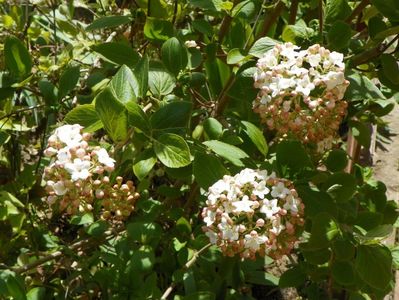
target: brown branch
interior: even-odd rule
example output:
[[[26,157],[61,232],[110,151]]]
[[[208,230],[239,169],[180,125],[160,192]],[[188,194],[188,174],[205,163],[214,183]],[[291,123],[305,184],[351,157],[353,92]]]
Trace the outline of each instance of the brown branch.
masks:
[[[323,32],[324,22],[323,17],[324,19],[323,12],[323,0],[319,0],[318,10],[319,22],[319,30],[320,40],[323,41]]]
[[[292,0],[290,10],[289,19],[288,24],[292,25],[296,23],[297,11],[298,13],[299,0]]]
[[[56,251],[48,255],[38,259],[36,261],[27,264],[18,268],[14,268],[13,271],[18,274],[22,274],[43,264],[49,261],[60,258],[65,254],[70,251],[74,251],[79,249],[83,249],[88,247],[95,246],[104,241],[112,237],[116,234],[120,233],[125,229],[119,228],[114,231],[109,231],[102,239],[92,238],[87,239],[79,241],[73,244],[72,245],[61,250]]]
[[[196,252],[194,254],[192,258],[183,266],[182,271],[187,270],[192,267],[200,255],[205,251],[212,245],[210,244],[208,244]],[[177,283],[173,282],[171,284],[165,291],[161,297],[161,300],[163,300],[167,299],[167,298],[176,286],[176,284]]]
[[[370,0],[362,0],[359,5],[355,7],[351,14],[346,20],[347,23],[351,23],[357,16],[361,14],[361,13],[366,6],[370,4]]]
[[[228,97],[227,93],[228,91],[234,83],[235,82],[235,78],[234,74],[231,74],[228,80],[220,93],[218,98],[216,102],[216,110],[214,111],[214,115],[215,117],[220,116],[223,112],[230,98]]]
[[[278,19],[280,16],[282,12],[285,7],[285,5],[282,0],[279,0],[276,4],[271,14],[265,14],[265,17],[262,30],[260,32],[258,35],[257,39],[266,35],[272,26]]]

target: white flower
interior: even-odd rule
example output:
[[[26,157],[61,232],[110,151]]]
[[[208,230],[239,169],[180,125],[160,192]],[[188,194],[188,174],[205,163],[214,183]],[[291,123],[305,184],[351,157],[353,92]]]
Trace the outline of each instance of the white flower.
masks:
[[[290,190],[286,188],[283,182],[279,182],[277,185],[272,187],[272,191],[271,193],[272,197],[279,198],[283,198],[290,193]]]
[[[77,147],[82,139],[82,135],[80,133],[80,132],[82,128],[80,125],[76,124],[72,125],[65,125],[60,127],[56,129],[55,133],[59,140],[64,143],[69,147]]]
[[[208,209],[206,209],[206,217],[204,217],[204,221],[208,227],[209,226],[211,225],[215,222],[216,212]]]
[[[272,219],[273,215],[279,212],[280,211],[280,207],[278,205],[278,201],[277,199],[267,200],[269,199],[264,199],[259,211],[262,213],[264,213],[268,219]]]
[[[237,213],[244,212],[249,213],[253,212],[252,206],[255,204],[255,201],[250,201],[248,196],[246,194],[242,199],[241,201],[237,201],[232,203],[232,205],[236,208],[232,211],[235,213]]]
[[[320,54],[316,54],[312,55],[312,54],[307,56],[307,60],[312,67],[316,67],[320,64],[321,60],[321,58]]]
[[[294,196],[290,195],[286,197],[286,202],[283,207],[284,209],[288,210],[293,213],[298,213],[299,209],[298,206],[300,203]]]
[[[186,40],[188,41],[184,41],[186,42],[184,43],[187,48],[193,48],[197,47],[197,43],[193,40]]]
[[[115,162],[115,160],[110,157],[107,151],[103,148],[100,149],[95,152],[98,158],[98,161],[107,167],[114,168]]]
[[[310,81],[310,77],[308,75],[304,75],[301,79],[297,81],[297,85],[295,91],[304,95],[305,96],[309,96],[310,92],[315,88],[315,85]]]
[[[344,73],[342,72],[335,72],[331,71],[325,76],[324,76],[323,80],[327,86],[327,89],[330,90],[338,86],[343,84],[345,81]]]
[[[223,239],[226,239],[232,241],[236,240],[239,238],[238,227],[233,225],[234,226],[231,226],[227,223],[222,222],[222,223],[219,224],[219,229],[221,230]]]
[[[84,180],[88,178],[90,175],[89,169],[90,167],[90,162],[77,158],[75,159],[74,159],[73,163],[69,163],[65,164],[65,169],[71,174],[71,178],[74,182],[80,179]]]
[[[216,244],[217,240],[218,237],[216,233],[210,230],[209,230],[205,232],[205,235],[210,239],[210,243],[212,244]]]
[[[285,226],[281,224],[281,220],[280,216],[277,215],[273,217],[272,224],[272,229],[270,229],[270,232],[275,233],[273,234],[278,235],[282,232],[281,231],[285,229]]]
[[[329,58],[330,62],[333,64],[334,64],[340,68],[344,68],[345,66],[343,62],[343,59],[344,57],[342,53],[339,53],[334,51],[330,53]]]
[[[63,181],[58,181],[58,182],[52,185],[52,187],[54,191],[57,194],[55,195],[61,196],[59,195],[64,195],[68,190],[65,186]]]
[[[270,191],[268,187],[267,189],[266,183],[263,179],[262,181],[258,183],[254,183],[254,189],[252,193],[253,194],[260,198],[260,199],[264,199],[265,195],[267,195]]]
[[[238,175],[234,176],[235,180],[235,183],[240,186],[242,186],[248,183],[250,183],[254,182],[256,174],[253,170],[247,168],[247,169],[242,170]]]
[[[268,238],[265,236],[259,236],[256,234],[246,234],[244,238],[245,238],[244,242],[245,248],[248,248],[254,251],[260,250],[259,249],[261,244],[263,244],[268,241]]]
[[[57,162],[60,164],[65,164],[70,162],[71,160],[71,155],[69,151],[69,148],[65,147],[59,150],[58,149],[57,158]]]

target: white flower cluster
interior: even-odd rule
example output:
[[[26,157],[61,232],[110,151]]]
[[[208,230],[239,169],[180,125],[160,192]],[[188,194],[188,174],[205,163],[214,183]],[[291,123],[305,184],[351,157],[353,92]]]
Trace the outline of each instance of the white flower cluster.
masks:
[[[289,253],[298,242],[298,237],[304,222],[303,218],[304,206],[291,181],[275,177],[274,173],[269,175],[266,171],[245,169],[234,176],[226,175],[210,187],[207,196],[206,206],[202,212],[203,221],[207,224],[202,228],[212,243],[219,246],[224,254],[228,256],[233,256],[237,254],[244,258],[255,258],[256,253],[277,258]]]
[[[58,128],[55,131],[48,139],[48,146],[43,153],[47,156],[53,158],[52,162],[45,170],[46,189],[49,194],[47,200],[52,207],[56,207],[60,211],[65,211],[69,214],[74,214],[78,212],[91,211],[96,209],[101,211],[102,217],[107,218],[115,216],[116,219],[122,219],[130,215],[134,208],[134,204],[139,196],[135,191],[134,185],[132,181],[122,184],[123,178],[118,176],[116,185],[111,186],[109,177],[105,174],[112,172],[115,166],[115,160],[110,157],[106,149],[96,146],[90,146],[88,142],[91,138],[90,134],[82,132],[83,127],[77,124],[73,125],[65,125]]]
[[[258,113],[263,121],[270,129],[275,130],[279,138],[292,135],[306,143],[311,142],[317,143],[328,137],[335,136],[341,121],[346,112],[347,103],[342,99],[349,83],[344,76],[345,67],[342,53],[332,52],[316,44],[303,51],[291,43],[284,44],[278,44],[272,49],[265,53],[263,57],[258,60],[257,71],[254,76],[255,82],[254,86],[260,90],[257,98],[253,104],[254,111]]]

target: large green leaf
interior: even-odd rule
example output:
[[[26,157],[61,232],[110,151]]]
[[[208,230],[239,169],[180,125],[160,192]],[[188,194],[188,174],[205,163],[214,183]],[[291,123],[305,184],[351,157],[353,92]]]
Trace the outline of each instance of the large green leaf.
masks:
[[[165,95],[167,95],[171,93],[175,87],[175,78],[167,71],[159,65],[158,64],[155,68],[151,68],[149,72],[149,86],[151,93],[158,97]]]
[[[153,168],[157,160],[154,152],[153,149],[148,149],[142,152],[141,152],[139,156],[137,157],[133,166],[133,171],[139,180],[143,180],[150,172]]]
[[[190,150],[187,144],[183,138],[175,134],[169,133],[165,133],[155,140],[154,141],[154,151],[160,161],[166,166],[170,168],[178,168],[186,166],[191,163],[191,157]]]
[[[98,95],[95,99],[95,109],[107,132],[113,141],[118,143],[126,141],[128,135],[128,131],[127,112],[123,104],[118,101],[110,89],[106,88],[105,90]]]
[[[384,290],[388,285],[392,278],[392,257],[390,251],[387,247],[380,245],[360,245],[357,250],[357,253],[355,261],[355,268],[360,278],[375,289]]]
[[[338,20],[345,20],[351,13],[351,9],[349,5],[347,0],[327,0],[326,3],[324,10],[324,19],[326,24],[331,24]]]
[[[393,55],[389,54],[382,54],[380,58],[381,60],[382,65],[382,69],[386,77],[387,78],[394,84],[399,84],[399,68],[397,60]]]
[[[340,202],[345,202],[349,201],[356,191],[356,180],[354,176],[350,174],[342,172],[337,172],[330,176],[325,183],[323,187],[327,192],[330,196],[332,196],[335,201]]]
[[[367,99],[386,99],[382,92],[378,89],[374,83],[365,76],[361,75],[358,73],[352,73],[346,78],[349,80],[350,84],[347,89],[345,95],[344,99],[347,99],[351,101],[363,101]]]
[[[151,134],[151,125],[146,114],[145,113],[137,103],[133,102],[128,102],[125,106],[127,110],[128,114],[128,122],[129,126],[132,126],[137,128],[149,135]]]
[[[253,124],[249,122],[245,121],[241,121],[244,127],[244,131],[248,136],[260,152],[265,156],[267,155],[268,150],[268,146],[265,138],[262,131],[256,126]]]
[[[207,154],[199,152],[197,152],[193,164],[193,173],[198,184],[201,188],[207,189],[218,180],[223,178],[223,176],[228,174],[227,169],[223,165],[221,161],[215,156],[211,154]]]
[[[282,274],[279,281],[279,285],[281,288],[294,287],[298,287],[305,283],[306,279],[306,274],[297,266],[290,269],[289,269]]]
[[[348,46],[352,35],[352,31],[350,25],[343,21],[339,20],[335,22],[334,22],[330,29],[329,29],[327,37],[328,41],[329,48],[333,49],[338,50],[345,48]]]
[[[277,147],[276,154],[276,158],[277,164],[281,171],[290,170],[295,173],[301,170],[312,166],[312,163],[303,146],[299,141],[282,141]]]
[[[320,249],[328,247],[329,243],[339,234],[339,228],[337,224],[330,214],[322,212],[315,216],[312,220],[311,236],[310,236],[308,244],[308,248],[312,250]]]
[[[399,20],[399,2],[396,0],[371,0],[371,3],[386,17],[392,22],[398,22]]]
[[[272,49],[275,45],[279,43],[279,41],[273,39],[268,37],[263,37],[259,39],[258,39],[249,50],[249,54],[259,58],[263,57],[263,56],[268,50]]]
[[[106,43],[95,45],[91,47],[94,51],[98,53],[106,60],[117,65],[126,65],[130,67],[134,67],[140,58],[139,53],[126,44],[115,42]]]
[[[244,167],[245,165],[245,161],[249,159],[249,157],[244,151],[237,147],[226,143],[215,140],[209,140],[211,141],[206,141],[202,143],[205,145],[218,155],[229,161],[233,164],[239,167]]]
[[[354,269],[352,265],[352,263],[345,261],[335,261],[332,265],[331,270],[333,279],[339,284],[344,286],[351,285],[354,283],[355,279],[355,274]]]
[[[205,119],[203,123],[203,127],[205,131],[207,138],[212,139],[219,140],[223,133],[223,126],[217,119],[210,117],[206,119]]]
[[[130,68],[129,69],[126,65],[122,65],[118,71],[113,77],[108,86],[112,92],[115,96],[117,100],[121,101],[124,104],[136,100],[136,95],[133,86],[137,83],[134,75]]]
[[[128,23],[132,20],[130,16],[124,16],[117,15],[113,16],[105,16],[94,20],[90,25],[85,28],[86,31],[91,31],[104,29],[111,28],[126,24]]]
[[[136,65],[133,71],[135,79],[136,85],[133,86],[136,95],[140,98],[144,98],[146,95],[148,89],[149,73],[149,60],[147,55],[145,54],[139,61]]]
[[[147,17],[146,22],[144,26],[144,33],[145,37],[152,41],[158,42],[167,40],[174,35],[174,30],[173,25],[171,22],[164,20],[151,17]]]
[[[185,101],[174,101],[164,106],[159,109],[152,115],[150,120],[153,130],[161,132],[169,131],[168,132],[180,133],[185,131],[189,122],[191,115],[192,103]]]
[[[58,99],[62,100],[61,99],[68,95],[68,93],[72,91],[75,87],[79,80],[80,74],[80,70],[79,66],[72,66],[64,70],[60,78],[59,82],[58,95]]]
[[[103,127],[103,125],[99,117],[93,104],[82,104],[84,105],[79,105],[73,109],[65,115],[64,121],[69,124],[79,124],[84,127],[85,132],[92,132],[97,130]]]
[[[165,42],[162,46],[161,50],[162,60],[167,69],[176,76],[177,76],[180,71],[187,67],[188,60],[187,53],[186,49],[180,42],[177,38],[173,37]]]
[[[32,60],[30,54],[21,40],[14,36],[9,36],[5,39],[4,46],[4,54],[5,64],[9,71],[14,75],[19,78],[24,78],[31,73],[32,65],[33,65]]]

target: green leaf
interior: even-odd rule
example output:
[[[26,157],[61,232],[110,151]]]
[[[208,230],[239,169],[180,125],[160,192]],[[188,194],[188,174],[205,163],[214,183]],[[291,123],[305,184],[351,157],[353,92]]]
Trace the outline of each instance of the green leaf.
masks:
[[[370,239],[382,239],[388,237],[393,231],[393,226],[389,224],[382,224],[384,225],[380,225],[370,230],[366,233],[365,238]]]
[[[206,190],[213,184],[220,179],[225,175],[229,174],[228,170],[224,167],[220,160],[215,156],[211,154],[207,154],[199,152],[197,152],[193,163],[193,173],[198,184],[202,188]]]
[[[140,243],[145,245],[149,245],[153,243],[158,243],[162,233],[162,228],[157,223],[149,222],[137,222],[137,221],[133,223],[129,223],[127,226],[127,233],[129,238]]]
[[[136,80],[134,75],[130,68],[123,64],[118,71],[113,77],[108,86],[118,101],[124,104],[128,103],[132,101],[136,101],[136,96],[135,92],[133,88],[136,84]]]
[[[370,128],[364,123],[359,121],[353,120],[349,120],[348,124],[351,129],[352,133],[352,134],[359,143],[361,145],[367,149],[369,149],[371,141],[371,135]]]
[[[241,121],[244,127],[244,131],[248,136],[260,152],[265,156],[267,155],[268,150],[268,146],[265,138],[262,131],[256,126],[253,124],[249,122],[245,121]]]
[[[327,35],[328,45],[331,49],[334,49],[339,50],[348,47],[350,40],[352,36],[352,31],[351,26],[347,23],[343,21],[338,20],[333,24],[329,30]]]
[[[223,132],[223,127],[221,123],[217,120],[215,118],[209,117],[203,122],[203,127],[208,138],[218,140],[222,136]]]
[[[92,213],[86,213],[82,215],[76,215],[72,216],[70,223],[74,225],[82,225],[89,224],[93,223],[94,220],[93,215]]]
[[[268,37],[264,37],[259,39],[258,39],[249,50],[249,54],[258,58],[261,58],[268,50],[272,49],[275,45],[279,43],[279,41],[273,39]]]
[[[62,74],[59,81],[58,96],[59,101],[69,94],[75,87],[79,80],[80,74],[80,70],[79,66],[74,66],[76,67],[68,67]]]
[[[88,234],[94,237],[99,237],[104,234],[104,233],[109,227],[109,223],[106,223],[108,222],[103,220],[99,220],[95,222],[86,227],[85,230],[87,233]]]
[[[337,239],[333,241],[332,247],[335,258],[338,260],[346,261],[350,261],[354,258],[356,249],[354,245],[348,240],[341,239]]]
[[[237,18],[250,19],[255,15],[256,11],[256,5],[255,1],[251,0],[245,0],[235,5],[231,13],[233,18]]]
[[[206,73],[212,94],[216,96],[220,93],[222,89],[225,85],[230,76],[230,69],[227,64],[226,64],[221,60],[218,58],[216,59],[207,59],[205,63],[205,67]]]
[[[8,270],[1,270],[0,273],[0,287],[1,285],[1,280],[5,283],[8,293],[12,298],[12,299],[19,300],[26,300],[26,294],[24,284],[21,277],[13,272]]]
[[[301,249],[301,252],[305,259],[307,263],[309,263],[315,265],[320,265],[325,263],[329,261],[331,257],[331,252],[328,248],[324,248],[315,250],[307,250],[306,248],[307,244],[302,244],[303,249]]]
[[[170,22],[165,20],[153,18],[154,17],[146,17],[146,22],[144,26],[144,33],[145,37],[152,41],[156,42],[165,41],[172,37],[174,35],[174,31],[173,24]]]
[[[84,127],[84,132],[93,132],[104,127],[97,113],[93,104],[82,104],[84,105],[79,105],[74,108],[65,116],[64,121],[69,124],[78,124]]]
[[[351,13],[351,9],[347,1],[348,0],[327,0],[326,3],[324,10],[324,22],[327,24],[331,24],[338,20],[345,20]]]
[[[337,224],[330,214],[322,212],[315,216],[312,220],[312,225],[311,234],[308,245],[310,250],[320,249],[328,247],[330,241],[332,241],[340,232],[339,228]]]
[[[371,2],[378,10],[379,11],[392,22],[398,22],[399,20],[399,5],[398,1],[394,0],[371,0]]]
[[[213,292],[207,291],[199,291],[197,292],[196,292],[184,297],[183,299],[186,300],[216,300],[216,296]]]
[[[153,151],[153,149],[148,149],[142,152],[141,152],[139,156],[135,159],[135,162],[133,166],[133,171],[137,178],[141,181],[148,175],[153,168],[155,164],[157,161],[156,157]]]
[[[206,10],[206,11],[217,12],[221,11],[223,7],[223,0],[190,0],[189,3],[195,7],[197,7]]]
[[[27,300],[44,300],[45,298],[46,291],[44,287],[35,287],[31,289],[30,289],[28,293],[26,294]]]
[[[4,46],[4,54],[5,64],[8,70],[15,76],[21,79],[26,77],[30,74],[33,65],[32,60],[30,54],[21,40],[14,36],[9,36],[5,39]]]
[[[213,34],[213,28],[211,24],[205,20],[203,19],[192,20],[192,25],[195,30],[203,34],[208,36],[212,36]]]
[[[145,54],[139,61],[136,65],[133,71],[136,82],[136,85],[133,86],[135,93],[139,98],[143,98],[146,96],[148,88],[149,74],[149,60],[147,55]]]
[[[380,56],[382,67],[382,69],[386,77],[387,78],[394,84],[399,84],[399,66],[397,60],[393,55],[389,54],[383,54]]]
[[[165,42],[162,46],[161,51],[162,60],[167,69],[176,76],[177,76],[180,71],[185,69],[187,65],[188,61],[187,52],[186,48],[182,45],[178,39],[174,37],[172,37]]]
[[[134,67],[140,58],[139,53],[129,46],[125,44],[116,42],[110,42],[91,46],[92,50],[100,54],[105,60],[117,65],[126,65],[130,67]]]
[[[227,57],[227,64],[237,64],[241,62],[246,59],[246,54],[244,50],[238,48],[234,48],[229,51]]]
[[[350,174],[342,172],[338,172],[331,175],[324,184],[323,187],[332,198],[339,203],[341,202],[345,202],[349,201],[356,191],[356,180],[354,176]]]
[[[235,146],[222,142],[215,140],[209,140],[211,141],[206,141],[202,143],[205,145],[218,155],[229,161],[236,166],[240,167],[244,167],[245,166],[244,161],[250,158],[249,157],[244,151],[243,151],[239,148]]]
[[[329,170],[333,172],[342,171],[347,165],[348,161],[347,154],[344,150],[340,149],[335,149],[331,151],[330,151],[325,161],[325,164],[328,169]]]
[[[372,287],[379,290],[384,290],[389,284],[392,279],[392,275],[391,271],[392,265],[392,257],[389,249],[384,246],[380,245],[359,245],[357,251],[357,255],[355,261],[355,268],[360,278]]]
[[[154,146],[153,144],[154,151],[160,161],[166,166],[170,168],[178,168],[186,166],[191,163],[191,159],[190,150],[187,144],[183,138],[175,134],[169,133],[165,133],[156,140],[154,140]]]
[[[300,268],[296,266],[284,272],[281,276],[279,282],[279,287],[281,288],[294,287],[298,287],[304,284],[306,280],[306,275]]]
[[[312,166],[312,163],[303,146],[300,142],[296,141],[284,141],[277,145],[276,156],[276,160],[277,164],[281,170],[288,169],[294,172],[298,172],[304,169]],[[295,155],[292,154],[295,153]]]
[[[154,113],[152,115],[150,119],[151,124],[154,131],[163,132],[183,133],[187,127],[191,117],[192,103],[185,101],[175,101],[167,104],[163,106]]]
[[[149,86],[151,93],[158,97],[170,94],[176,86],[175,82],[175,78],[168,72],[164,69],[162,67],[158,66],[158,67],[150,69],[149,74]]]
[[[249,272],[245,272],[245,281],[246,282],[258,285],[269,286],[278,286],[279,284],[279,278],[272,274],[264,271],[253,271]]]
[[[123,104],[118,101],[113,94],[109,88],[107,88],[95,98],[95,109],[103,124],[105,129],[113,141],[118,143],[125,142],[128,136],[128,131],[127,112]]]
[[[137,103],[133,102],[128,102],[125,106],[127,110],[128,114],[128,122],[129,126],[132,126],[137,128],[149,135],[151,134],[151,126],[147,116],[145,113]]]
[[[335,281],[339,284],[345,286],[352,285],[355,281],[355,272],[353,267],[351,263],[346,261],[335,261],[332,265],[331,270],[332,276]]]
[[[312,28],[307,27],[306,24],[300,24],[302,23],[295,25],[287,25],[285,26],[283,31],[282,36],[283,41],[287,42],[298,43],[302,42],[304,40],[309,40],[314,36],[315,32]]]
[[[96,19],[88,26],[84,29],[87,31],[91,31],[104,29],[117,27],[128,23],[132,20],[130,16],[120,16],[116,15],[114,16],[107,16]]]
[[[382,93],[379,88],[376,87],[374,83],[365,76],[361,75],[357,73],[351,73],[347,78],[350,83],[347,89],[345,94],[344,99],[349,99],[352,101],[363,101],[367,99],[373,99],[371,100],[380,99],[386,99]]]
[[[46,79],[45,79],[38,81],[38,86],[41,93],[44,99],[46,104],[50,106],[53,106],[57,104],[58,94],[58,90],[54,84]]]

